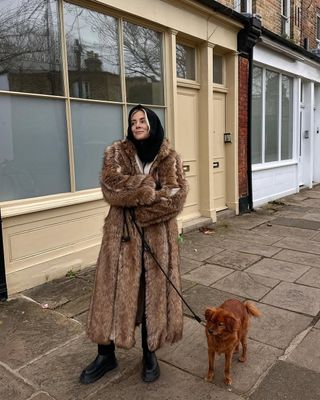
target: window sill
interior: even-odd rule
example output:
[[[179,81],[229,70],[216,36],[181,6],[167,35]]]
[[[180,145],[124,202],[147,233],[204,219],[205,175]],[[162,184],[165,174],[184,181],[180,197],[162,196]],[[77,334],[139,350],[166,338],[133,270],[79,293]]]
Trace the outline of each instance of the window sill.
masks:
[[[177,78],[177,86],[182,87],[198,89],[200,89],[200,84],[195,81],[190,80],[186,80],[179,78]]]
[[[262,164],[256,164],[252,166],[252,172],[253,172],[270,169],[279,168],[298,164],[298,162],[294,160],[287,160],[289,161],[277,162],[273,162]]]
[[[91,189],[89,190],[83,191],[75,193],[71,193],[40,197],[36,198],[19,200],[14,201],[0,202],[1,216],[3,218],[7,218],[31,213],[44,211],[84,203],[100,200],[103,198],[102,193],[100,189]]]

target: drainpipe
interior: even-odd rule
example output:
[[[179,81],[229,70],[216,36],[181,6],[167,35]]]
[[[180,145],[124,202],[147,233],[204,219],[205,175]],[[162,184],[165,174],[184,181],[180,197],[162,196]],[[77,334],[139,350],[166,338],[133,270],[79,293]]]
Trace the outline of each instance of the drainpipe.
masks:
[[[4,250],[3,242],[2,229],[2,225],[1,208],[0,210],[0,301],[6,301],[8,298],[7,286],[6,281],[5,269]]]
[[[248,180],[247,178],[248,190],[248,207],[249,211],[253,211],[253,201],[252,178],[252,163],[251,159],[252,147],[252,93],[253,66],[253,48],[250,49],[248,59],[249,63],[248,86],[248,98],[247,121],[248,132],[247,143],[247,174]]]
[[[247,88],[248,92],[247,117],[247,193],[247,197],[245,198],[239,199],[240,212],[247,212],[253,209],[252,171],[251,154],[252,148],[251,144],[252,130],[251,112],[252,102],[252,90],[253,68],[253,48],[258,41],[261,34],[261,22],[259,18],[250,16],[247,21],[247,23],[243,29],[238,33],[238,55],[248,59],[248,84]]]

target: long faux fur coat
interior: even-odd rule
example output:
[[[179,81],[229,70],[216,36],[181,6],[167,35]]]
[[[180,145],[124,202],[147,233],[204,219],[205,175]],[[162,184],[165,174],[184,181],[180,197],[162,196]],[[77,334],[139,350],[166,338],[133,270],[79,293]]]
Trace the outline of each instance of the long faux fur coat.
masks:
[[[181,159],[169,146],[167,140],[164,141],[148,175],[141,174],[135,157],[136,153],[134,145],[128,139],[113,144],[106,149],[101,179],[101,184],[104,197],[111,207],[105,221],[102,242],[97,264],[93,295],[90,306],[87,329],[88,335],[95,343],[104,344],[113,339],[117,347],[130,348],[135,344],[134,332],[137,312],[140,277],[142,269],[142,246],[141,239],[126,210],[127,223],[127,228],[124,223],[124,209],[134,207],[137,224],[144,229],[144,236],[161,265],[177,288],[181,291],[177,224],[176,217],[183,208],[187,192],[187,182],[184,176]],[[183,317],[181,300],[149,254],[145,251],[144,258],[146,296],[145,300],[148,346],[150,351],[156,350],[166,342],[173,343],[182,338]],[[122,241],[123,233],[128,227],[130,240]],[[160,182],[161,189],[156,191],[156,182]]]

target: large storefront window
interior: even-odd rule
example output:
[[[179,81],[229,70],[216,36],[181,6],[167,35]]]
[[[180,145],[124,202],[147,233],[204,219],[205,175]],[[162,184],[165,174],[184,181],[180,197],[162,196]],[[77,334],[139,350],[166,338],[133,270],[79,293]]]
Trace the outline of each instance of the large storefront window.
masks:
[[[126,89],[127,101],[131,103],[158,104],[163,104],[164,100],[163,87],[162,58],[162,41],[161,34],[153,30],[130,23],[124,21],[124,59],[126,83]]]
[[[0,0],[0,130],[1,134],[0,157],[0,202],[95,188],[99,187],[99,174],[105,147],[114,141],[123,138],[127,112],[136,102],[151,106],[163,122],[165,118],[162,49],[162,33],[126,21],[61,0]],[[63,15],[58,11],[63,9]]]
[[[63,95],[61,67],[60,37],[58,11],[58,2],[54,0],[0,0],[0,90],[56,95]]]
[[[292,126],[293,114],[293,78],[273,71],[255,66],[253,70],[252,109],[252,163],[255,164],[282,161],[292,159],[293,155],[293,130]]]

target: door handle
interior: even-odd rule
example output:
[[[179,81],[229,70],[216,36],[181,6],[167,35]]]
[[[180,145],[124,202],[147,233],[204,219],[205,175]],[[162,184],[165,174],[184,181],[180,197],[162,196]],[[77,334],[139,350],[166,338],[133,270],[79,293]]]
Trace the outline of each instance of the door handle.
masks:
[[[219,162],[213,162],[213,168],[219,168]]]

